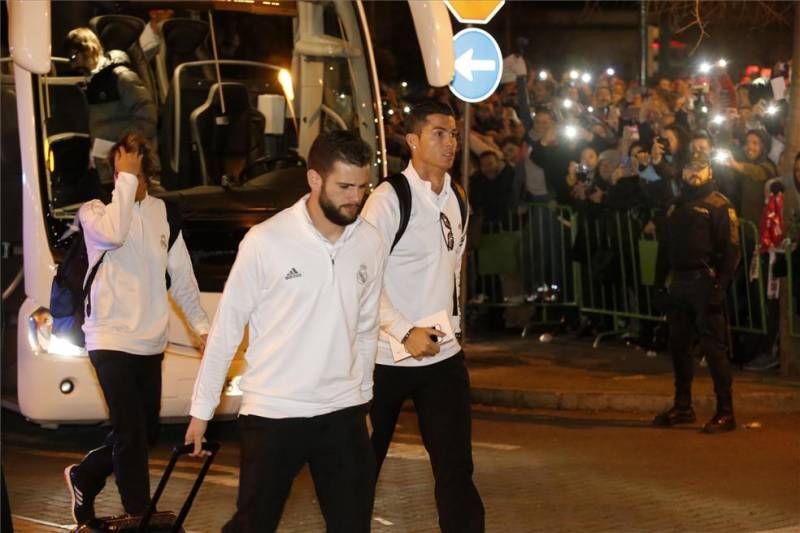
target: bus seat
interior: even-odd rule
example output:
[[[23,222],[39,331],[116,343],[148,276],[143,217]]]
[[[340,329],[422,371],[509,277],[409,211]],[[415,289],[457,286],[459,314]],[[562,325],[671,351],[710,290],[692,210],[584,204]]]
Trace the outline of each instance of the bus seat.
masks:
[[[214,84],[210,89],[205,103],[193,111],[191,115],[192,139],[200,165],[203,184],[218,184],[222,182],[223,175],[236,181],[249,163],[264,156],[264,132],[265,116],[253,107],[246,86],[240,83],[225,82]],[[225,112],[223,116],[220,97],[220,89],[224,92]]]
[[[193,61],[207,58],[203,50],[209,31],[208,24],[203,21],[177,17],[162,21],[159,26],[162,38],[162,42],[156,57],[156,76],[159,88],[161,103],[166,100],[175,68],[182,63]]]
[[[132,70],[136,72],[149,92],[154,102],[159,102],[158,94],[154,75],[142,49],[139,43],[139,38],[145,26],[145,22],[138,18],[133,16],[113,14],[109,15],[96,16],[89,21],[90,28],[96,33],[106,51],[111,50],[121,50],[127,53],[130,60]]]

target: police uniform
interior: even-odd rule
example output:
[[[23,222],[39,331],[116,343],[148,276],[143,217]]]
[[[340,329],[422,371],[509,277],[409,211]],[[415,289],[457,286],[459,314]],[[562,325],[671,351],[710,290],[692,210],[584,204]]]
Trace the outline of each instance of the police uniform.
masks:
[[[727,198],[716,190],[707,160],[695,159],[684,170],[683,192],[667,211],[665,235],[659,245],[657,286],[663,287],[667,274],[671,273],[671,283],[665,297],[668,323],[670,328],[670,346],[675,377],[675,396],[673,408],[656,416],[652,423],[663,426],[694,422],[696,418],[692,407],[691,386],[693,377],[692,342],[695,336],[699,336],[699,347],[706,359],[713,380],[717,404],[716,415],[702,428],[707,433],[734,430],[731,369],[727,354],[727,318],[725,312],[726,290],[734,275],[740,256],[739,229],[735,211]]]

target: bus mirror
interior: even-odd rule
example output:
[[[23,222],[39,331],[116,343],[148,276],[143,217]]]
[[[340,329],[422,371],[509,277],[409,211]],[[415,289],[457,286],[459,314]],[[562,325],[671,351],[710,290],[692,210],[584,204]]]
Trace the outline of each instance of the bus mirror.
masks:
[[[419,42],[428,81],[433,87],[440,87],[449,85],[454,77],[455,69],[455,63],[452,27],[448,10],[443,2],[431,2],[409,1],[408,4],[410,8]]]
[[[9,0],[7,5],[9,16],[9,48],[15,64],[28,71],[38,74],[45,74],[50,71],[51,53],[51,6],[49,0]]]

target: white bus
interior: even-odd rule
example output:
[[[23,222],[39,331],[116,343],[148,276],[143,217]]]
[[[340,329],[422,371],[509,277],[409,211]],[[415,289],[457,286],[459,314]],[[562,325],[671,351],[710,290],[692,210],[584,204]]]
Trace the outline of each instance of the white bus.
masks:
[[[385,174],[386,163],[378,80],[362,1],[330,0],[314,1],[232,0],[205,2],[115,2],[118,11],[72,22],[93,28],[106,48],[124,49],[159,107],[158,145],[162,176],[154,194],[181,207],[183,230],[207,313],[212,317],[241,238],[250,227],[291,204],[306,191],[304,156],[318,132],[334,129],[356,130],[375,150],[373,180]],[[98,423],[108,416],[87,351],[51,334],[48,306],[53,274],[70,241],[62,238],[83,201],[110,192],[113,183],[104,183],[88,167],[94,141],[88,128],[88,105],[82,86],[85,79],[68,71],[68,59],[54,53],[70,27],[62,27],[76,12],[91,15],[101,3],[10,0],[3,7],[9,41],[2,60],[3,300],[3,405],[17,410],[28,419],[49,428],[66,423]],[[178,311],[172,313],[163,368],[162,419],[186,418],[200,355]],[[453,76],[452,27],[443,2],[410,2],[430,85],[445,86]],[[162,40],[156,56],[148,61],[138,41],[148,8],[175,8],[173,16],[160,23]],[[238,377],[242,369],[246,335],[230,371],[218,415],[233,415],[239,408]]]

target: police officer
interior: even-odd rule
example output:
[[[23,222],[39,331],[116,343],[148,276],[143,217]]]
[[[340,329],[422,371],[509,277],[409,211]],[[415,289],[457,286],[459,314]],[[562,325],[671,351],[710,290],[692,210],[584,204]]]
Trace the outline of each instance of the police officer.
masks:
[[[699,335],[699,346],[707,361],[713,380],[717,404],[716,414],[703,427],[704,433],[716,433],[734,430],[736,426],[733,409],[731,368],[727,356],[727,319],[725,314],[726,290],[734,274],[740,258],[739,230],[736,214],[727,198],[716,190],[708,157],[698,152],[682,170],[682,192],[667,212],[665,238],[660,241],[656,287],[663,287],[669,272],[672,278],[668,293],[662,289],[670,328],[670,346],[675,377],[675,391],[674,406],[654,418],[653,425],[668,427],[697,420],[692,406],[691,387],[693,375],[693,362],[690,350],[695,333]]]

